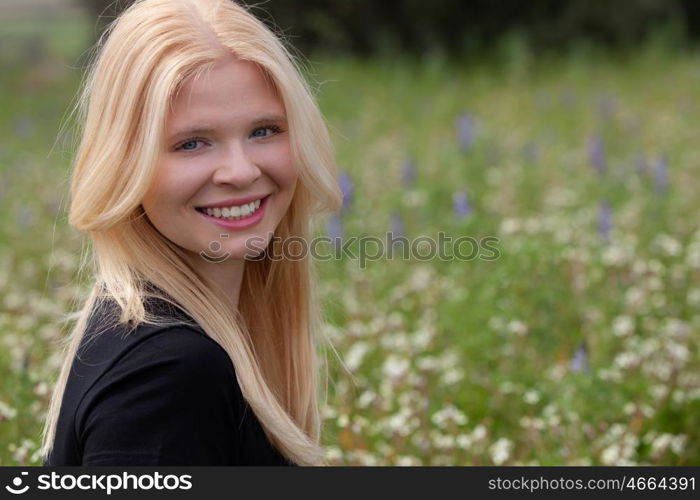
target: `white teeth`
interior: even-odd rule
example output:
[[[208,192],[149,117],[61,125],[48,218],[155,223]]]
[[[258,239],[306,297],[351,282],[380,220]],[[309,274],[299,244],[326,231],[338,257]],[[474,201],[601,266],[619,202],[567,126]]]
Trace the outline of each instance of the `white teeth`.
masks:
[[[260,206],[262,200],[258,200],[244,205],[238,206],[210,208],[202,209],[207,214],[219,218],[239,219],[250,215],[256,211]]]

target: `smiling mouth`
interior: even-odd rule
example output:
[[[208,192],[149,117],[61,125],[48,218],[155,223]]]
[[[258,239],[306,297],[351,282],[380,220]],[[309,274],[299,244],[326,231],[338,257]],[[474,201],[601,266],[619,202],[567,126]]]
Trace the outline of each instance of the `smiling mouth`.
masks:
[[[211,208],[195,207],[196,210],[204,214],[218,219],[227,220],[237,220],[249,217],[255,214],[270,196],[270,194],[260,199],[246,204],[235,206]]]

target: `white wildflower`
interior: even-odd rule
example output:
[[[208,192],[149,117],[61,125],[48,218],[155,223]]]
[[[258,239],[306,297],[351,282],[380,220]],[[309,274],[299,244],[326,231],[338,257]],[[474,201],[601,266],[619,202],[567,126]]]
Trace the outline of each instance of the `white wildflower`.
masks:
[[[431,438],[433,443],[437,448],[444,449],[453,448],[455,445],[455,439],[453,435],[447,434],[442,434],[438,432],[431,433]]]
[[[8,420],[14,418],[17,414],[17,410],[7,405],[4,401],[0,400],[0,421],[4,420]]]
[[[407,371],[409,367],[409,362],[407,359],[399,357],[391,353],[386,359],[383,366],[383,372],[387,377],[395,379],[400,377],[404,375]]]
[[[682,251],[682,247],[681,243],[669,235],[663,233],[656,236],[656,237],[652,243],[652,248],[654,248],[658,251],[668,256],[675,257],[679,255]]]
[[[673,437],[670,444],[672,452],[677,455],[679,455],[683,452],[688,439],[686,435],[681,434]]]
[[[411,286],[413,290],[418,292],[426,290],[430,284],[432,277],[432,271],[429,267],[425,266],[426,267],[418,267],[413,273],[410,279]]]
[[[34,392],[39,396],[43,396],[47,395],[49,391],[49,387],[47,383],[42,381],[34,387]]]
[[[352,431],[356,434],[363,434],[364,429],[368,428],[370,423],[368,419],[360,415],[355,415],[352,422],[351,427]]]
[[[455,368],[450,368],[444,373],[441,379],[445,385],[452,385],[459,382],[463,379],[464,375],[463,369]]]
[[[440,364],[439,359],[433,356],[424,356],[417,360],[416,364],[419,369],[423,371],[432,371],[438,368]]]
[[[356,371],[361,364],[365,356],[369,349],[369,345],[365,342],[357,342],[352,345],[348,351],[345,356],[345,363],[347,367],[350,371]]]
[[[642,289],[633,286],[628,288],[625,294],[625,301],[628,307],[636,309],[642,306],[646,297],[645,293]]]
[[[628,335],[633,332],[635,326],[633,319],[629,316],[623,315],[615,318],[612,329],[614,334],[619,337],[624,337]]]
[[[414,208],[424,206],[427,199],[427,194],[425,190],[411,190],[404,192],[403,197],[404,203],[409,207]]]
[[[429,346],[433,339],[435,335],[435,330],[432,328],[421,328],[414,332],[412,339],[412,343],[415,348],[420,350],[424,349]]]
[[[471,436],[474,441],[479,441],[485,438],[487,433],[485,426],[483,424],[479,424],[472,432]]]
[[[447,427],[450,423],[454,423],[458,425],[464,425],[467,423],[468,419],[460,410],[450,403],[442,409],[436,412],[432,415],[431,420],[435,425],[441,428]]]
[[[601,259],[604,264],[611,266],[618,266],[624,264],[628,260],[628,256],[623,247],[615,244],[611,244],[604,249],[601,256]]]
[[[350,336],[357,337],[363,336],[366,333],[367,329],[365,324],[359,321],[354,320],[348,323],[345,330]]]
[[[675,360],[678,364],[683,365],[687,360],[690,355],[688,348],[684,345],[680,343],[672,341],[670,341],[666,344],[666,348],[670,355],[673,360]]]
[[[472,444],[472,439],[470,435],[468,434],[459,434],[456,438],[456,443],[459,448],[464,450],[470,448]]]
[[[622,352],[617,354],[613,362],[616,366],[622,369],[633,367],[639,364],[640,362],[639,356],[633,353],[627,352]]]
[[[620,453],[620,448],[618,444],[613,444],[604,449],[600,457],[601,461],[606,465],[615,465],[619,459]]]
[[[508,330],[512,333],[519,336],[523,336],[527,333],[528,329],[527,325],[521,321],[517,320],[511,320],[508,324]]]
[[[500,465],[507,461],[510,458],[513,447],[513,442],[504,437],[497,440],[489,449],[492,460],[496,465]]]
[[[696,307],[700,306],[700,289],[696,288],[692,288],[688,291],[687,296],[687,301],[689,305]]]
[[[687,339],[691,331],[690,325],[686,322],[682,320],[675,318],[667,318],[662,328],[663,333],[669,336],[680,340]]]
[[[686,265],[692,268],[700,268],[700,242],[694,242],[688,245],[685,260]]]
[[[28,458],[29,452],[35,447],[35,443],[31,440],[27,439],[23,439],[19,447],[13,443],[9,444],[8,448],[12,453],[13,460],[19,463],[26,463]]]
[[[544,421],[540,418],[534,418],[526,416],[520,417],[519,423],[522,427],[527,428],[531,428],[537,430],[543,430],[545,426]]]
[[[620,382],[622,379],[622,375],[620,371],[614,368],[609,369],[601,369],[598,371],[598,375],[602,380],[612,382]]]
[[[653,455],[657,455],[665,452],[670,445],[673,437],[673,435],[667,433],[663,433],[656,437],[651,444],[651,451]]]
[[[521,222],[517,219],[513,218],[507,218],[502,221],[500,228],[500,232],[505,235],[509,235],[514,233],[520,230],[521,226]]]
[[[540,396],[539,394],[536,390],[532,389],[531,389],[524,394],[523,399],[526,403],[533,405],[540,401]]]
[[[379,464],[379,462],[377,458],[369,452],[361,449],[357,449],[352,451],[352,457],[356,460],[363,466],[375,466]]]
[[[405,455],[400,456],[396,457],[396,462],[395,462],[397,466],[420,466],[421,464],[420,460],[417,457]]]
[[[372,390],[365,390],[360,396],[357,401],[357,406],[360,408],[365,408],[369,406],[373,402],[374,402],[377,396]]]
[[[337,463],[342,460],[343,456],[342,452],[339,448],[330,446],[326,448],[325,453],[326,459],[331,463]]]

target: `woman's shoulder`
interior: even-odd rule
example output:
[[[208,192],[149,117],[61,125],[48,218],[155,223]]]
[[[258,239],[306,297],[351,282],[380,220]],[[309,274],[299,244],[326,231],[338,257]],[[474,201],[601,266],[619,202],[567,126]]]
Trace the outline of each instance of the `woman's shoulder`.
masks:
[[[159,374],[176,383],[179,377],[189,377],[187,386],[192,386],[198,376],[201,381],[213,379],[225,384],[235,383],[235,372],[230,358],[224,348],[206,334],[202,328],[190,321],[174,321],[166,325],[140,324],[133,327],[115,322],[116,314],[114,306],[100,304],[89,322],[72,366],[68,389],[80,400],[84,400],[88,394],[134,376],[146,376],[157,383]]]
[[[131,379],[139,380],[153,388],[161,388],[179,386],[181,392],[191,389],[196,392],[213,385],[224,386],[230,388],[236,384],[235,372],[230,358],[224,349],[212,339],[187,325],[176,325],[154,330],[150,328],[146,335],[140,335],[138,327],[132,334],[134,338],[141,337],[124,349],[113,360],[109,368],[96,379],[95,385],[90,392],[94,394],[105,388],[129,385]]]
[[[163,364],[168,363],[183,368],[179,373],[191,378],[197,374],[206,375],[233,375],[233,366],[230,358],[226,351],[214,340],[198,329],[186,324],[169,326],[158,329],[149,328],[147,333],[123,355],[120,364],[139,368],[151,364]]]
[[[83,451],[82,464],[111,464],[226,465],[234,463],[236,450],[240,447],[238,424],[245,414],[245,403],[228,354],[213,340],[191,327],[174,325],[155,330],[149,329],[146,335],[140,335],[139,327],[130,334],[134,339],[141,338],[119,353],[101,373],[90,373],[94,380],[85,388],[75,413],[75,436]],[[113,337],[107,342],[116,342],[118,337]]]

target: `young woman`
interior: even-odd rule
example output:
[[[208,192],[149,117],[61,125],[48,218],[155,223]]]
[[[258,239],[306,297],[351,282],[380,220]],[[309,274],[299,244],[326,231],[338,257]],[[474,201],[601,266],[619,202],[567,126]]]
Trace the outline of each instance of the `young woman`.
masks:
[[[109,26],[87,79],[81,101],[84,124],[72,176],[69,224],[90,236],[94,284],[63,347],[66,356],[53,394],[43,434],[44,465],[312,465],[325,463],[320,440],[318,360],[320,314],[314,292],[310,259],[271,258],[271,238],[311,237],[313,215],[338,210],[342,196],[335,178],[335,165],[328,130],[309,89],[285,46],[266,26],[232,0],[138,0]]]

